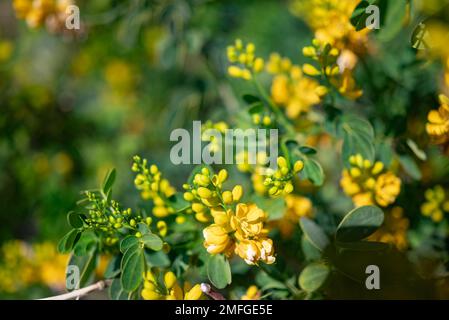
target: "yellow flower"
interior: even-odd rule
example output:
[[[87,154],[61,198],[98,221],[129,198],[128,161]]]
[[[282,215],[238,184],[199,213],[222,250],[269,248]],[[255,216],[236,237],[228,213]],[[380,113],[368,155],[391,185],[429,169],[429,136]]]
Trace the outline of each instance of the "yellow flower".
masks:
[[[372,235],[367,240],[373,241],[377,241],[385,243],[390,243],[397,247],[398,250],[405,250],[408,246],[407,233],[409,226],[409,221],[404,215],[402,207],[393,207],[390,211],[385,214],[385,219],[383,225]]]
[[[271,264],[275,262],[274,251],[273,243],[271,239],[265,238],[254,240],[247,240],[239,241],[236,245],[235,251],[247,264],[252,265],[256,264],[260,260],[267,264]]]
[[[437,144],[443,144],[449,141],[449,98],[442,94],[439,97],[440,105],[439,109],[430,111],[428,115],[428,122],[426,125],[426,130],[433,142]]]
[[[212,254],[224,253],[228,255],[232,252],[233,246],[233,242],[231,238],[225,228],[219,225],[214,224],[207,227],[203,230],[203,235],[205,240],[204,245],[209,253]]]
[[[393,203],[400,192],[401,184],[401,180],[391,172],[387,172],[379,176],[376,182],[375,187],[375,199],[377,203],[381,206],[385,207]]]
[[[261,295],[261,293],[257,287],[258,286],[253,285],[249,287],[246,292],[241,298],[241,300],[259,300]]]
[[[444,212],[449,212],[449,197],[447,197],[444,189],[439,184],[432,189],[428,189],[425,193],[426,202],[423,203],[421,207],[421,213],[425,216],[429,217],[435,222],[439,222],[443,220],[444,216]]]
[[[259,236],[267,234],[268,230],[264,229],[264,223],[267,218],[267,214],[263,210],[259,208],[254,204],[249,204],[249,205],[240,203],[236,207],[236,214],[231,216],[230,223],[232,229],[236,231],[235,235],[238,240],[242,240]]]
[[[297,118],[300,114],[308,112],[312,106],[320,103],[322,97],[326,92],[319,83],[315,80],[304,76],[301,70],[298,66],[291,66],[288,73],[282,73],[275,75],[272,82],[271,91],[272,98],[275,103],[286,108],[287,116],[292,119]],[[277,70],[275,67],[271,66],[272,69]]]
[[[298,225],[298,222],[301,217],[312,217],[313,214],[312,209],[313,209],[312,202],[307,198],[302,196],[292,195],[287,195],[285,198],[286,206],[286,210],[282,218],[275,222],[279,229],[283,237],[290,237],[294,231],[294,227]]]
[[[350,158],[351,169],[343,169],[342,177],[340,181],[340,184],[346,194],[351,197],[355,205],[358,206],[376,204],[380,206],[385,207],[393,203],[400,192],[401,186],[401,180],[390,171],[385,171],[383,163],[379,162],[371,163],[359,154],[351,157]]]
[[[141,295],[144,300],[198,300],[202,298],[202,292],[199,284],[192,287],[190,285],[187,281],[184,284],[184,289],[181,288],[174,273],[170,271],[166,272],[163,277],[164,281],[163,286],[159,284],[154,275],[151,271],[147,271],[147,272],[144,276],[144,285],[142,290]]]

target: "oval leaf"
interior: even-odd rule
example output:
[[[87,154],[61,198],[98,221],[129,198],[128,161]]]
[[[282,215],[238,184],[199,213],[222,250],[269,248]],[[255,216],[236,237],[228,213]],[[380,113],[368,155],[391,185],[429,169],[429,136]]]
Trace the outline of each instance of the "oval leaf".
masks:
[[[315,262],[317,263],[312,263],[305,267],[305,268],[301,273],[299,277],[299,284],[302,289],[308,292],[312,292],[316,291],[322,287],[328,277],[330,273],[330,268],[326,264],[319,262]]]
[[[155,251],[157,251],[161,250],[163,246],[163,242],[157,235],[150,233],[149,234],[145,234],[142,238],[142,241],[146,247]]]
[[[232,282],[231,268],[230,267],[229,262],[221,253],[216,255],[212,255],[209,259],[207,265],[207,274],[209,279],[214,286],[219,289],[222,289]]]
[[[136,250],[130,255],[125,264],[121,276],[121,284],[124,290],[128,292],[135,291],[143,280],[143,274],[145,270],[144,261],[144,256],[142,250]]]
[[[342,242],[355,242],[364,239],[373,233],[382,225],[384,218],[384,214],[382,210],[375,206],[363,206],[354,209],[345,216],[337,228],[336,236],[336,240]]]
[[[300,226],[306,237],[308,241],[320,251],[324,251],[329,244],[330,243],[328,238],[324,231],[313,221],[310,219],[304,217],[300,219]]]

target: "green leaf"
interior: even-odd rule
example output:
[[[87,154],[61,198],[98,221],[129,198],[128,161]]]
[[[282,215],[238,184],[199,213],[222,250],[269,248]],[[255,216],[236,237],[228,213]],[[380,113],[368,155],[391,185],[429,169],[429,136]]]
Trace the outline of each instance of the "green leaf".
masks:
[[[84,287],[92,281],[95,269],[97,265],[97,257],[98,253],[97,246],[93,246],[84,256],[77,256],[73,254],[70,257],[69,261],[68,266],[77,266],[79,269],[79,273],[80,277],[79,282],[79,288]]]
[[[131,235],[127,235],[120,243],[120,250],[123,254],[124,253],[128,250],[127,249],[139,243],[139,239],[136,237]]]
[[[157,251],[161,250],[163,246],[163,242],[161,239],[161,238],[154,234],[150,233],[143,235],[143,237],[141,239],[145,246],[146,247],[152,250]]]
[[[307,155],[312,155],[317,153],[316,149],[312,148],[314,147],[306,146],[300,146],[299,149],[300,152]]]
[[[119,275],[121,271],[120,268],[121,260],[121,256],[114,256],[109,262],[104,273],[104,278],[109,279],[114,278]]]
[[[138,223],[137,226],[138,231],[143,235],[150,233],[151,233],[151,231],[149,227],[146,223]]]
[[[305,267],[301,273],[298,280],[300,287],[304,290],[308,292],[314,292],[321,288],[324,284],[330,273],[330,268],[325,264],[321,262],[314,262]]]
[[[122,287],[120,279],[113,279],[113,280],[110,287],[109,288],[109,296],[111,300],[128,300],[128,297],[129,295]]]
[[[418,180],[420,180],[422,176],[421,172],[417,164],[416,163],[410,156],[406,155],[403,155],[399,156],[399,161],[406,173],[410,175],[413,179]]]
[[[82,228],[84,224],[81,214],[80,214],[76,212],[72,211],[67,214],[67,220],[69,224],[69,225],[76,229],[81,228]]]
[[[69,253],[73,248],[78,241],[81,235],[81,232],[76,229],[72,229],[62,238],[58,244],[58,249],[59,253]]]
[[[278,220],[282,218],[285,212],[286,207],[285,202],[285,201],[282,197],[270,199],[258,195],[254,195],[251,199],[253,203],[255,203],[259,208],[263,208],[263,209],[268,215],[268,219],[269,221]]]
[[[242,96],[242,99],[248,104],[253,104],[261,101],[261,99],[256,96],[250,94],[246,94]]]
[[[141,283],[143,279],[143,275],[145,270],[145,262],[144,257],[143,250],[134,250],[130,255],[126,261],[123,268],[121,276],[121,283],[122,287],[125,291],[130,292],[134,291],[138,288]]]
[[[209,279],[214,286],[219,289],[222,289],[232,282],[231,268],[230,267],[229,262],[224,255],[220,254],[212,255],[208,258],[207,266],[207,274]]]
[[[387,9],[385,15],[383,24],[378,35],[378,39],[382,41],[389,41],[393,39],[401,30],[407,13],[407,0],[396,0],[392,1],[386,1],[387,5]]]
[[[102,185],[102,190],[104,194],[108,194],[110,192],[113,185],[115,181],[116,175],[116,171],[115,169],[111,169],[106,175]]]
[[[140,251],[138,252],[143,251],[143,247],[142,249],[140,242],[138,242],[138,243],[128,248],[125,252],[121,260],[121,270],[123,270],[126,264],[129,259],[134,253]]]
[[[169,266],[170,266],[170,260],[167,255],[167,254],[162,251],[151,252],[145,251],[145,257],[147,264],[151,266],[152,267],[165,268]]]
[[[364,0],[359,3],[354,10],[351,16],[350,20],[352,25],[355,27],[356,31],[359,31],[365,28],[366,28],[366,24],[367,18],[371,15],[368,13],[366,13],[366,9],[370,4],[376,2],[374,1],[368,1]]]
[[[421,50],[429,49],[429,46],[427,42],[429,39],[430,35],[427,27],[425,21],[421,21],[414,30],[412,34],[411,40],[411,44],[414,49]]]
[[[168,200],[168,204],[174,209],[176,213],[179,212],[181,212],[189,208],[190,207],[190,203],[184,199],[183,194],[183,193],[178,192],[176,193],[167,199]]]
[[[302,172],[304,178],[309,180],[316,186],[320,186],[323,184],[324,180],[324,172],[321,166],[318,162],[313,159],[308,158],[304,158],[303,163],[304,161],[304,168]]]
[[[375,206],[364,206],[353,209],[345,216],[337,227],[336,236],[336,240],[340,242],[354,242],[364,239],[373,233],[382,225],[384,218],[384,214],[382,210]]]
[[[319,250],[323,252],[330,243],[329,239],[323,230],[312,220],[308,218],[304,217],[300,219],[300,226],[306,237],[309,242]]]
[[[250,115],[255,114],[259,114],[263,112],[265,108],[264,107],[263,103],[260,102],[256,102],[256,103],[251,104],[248,109],[248,112]]]
[[[361,154],[363,158],[372,161],[373,163],[375,155],[374,138],[375,138],[374,131],[370,123],[364,119],[352,115],[343,117],[337,122],[337,135],[343,139],[342,155],[343,161],[347,167],[349,164],[349,156],[357,154]]]
[[[385,243],[372,241],[359,241],[357,242],[341,242],[337,243],[338,247],[341,249],[343,249],[355,251],[381,251],[389,249],[389,245]]]
[[[87,254],[92,248],[93,247],[97,245],[98,241],[98,239],[94,232],[88,231],[82,233],[79,240],[77,242],[73,249],[73,253],[78,256],[83,256]]]
[[[308,261],[312,261],[317,260],[321,258],[321,253],[307,238],[303,233],[303,235],[301,239],[301,248],[305,258]]]

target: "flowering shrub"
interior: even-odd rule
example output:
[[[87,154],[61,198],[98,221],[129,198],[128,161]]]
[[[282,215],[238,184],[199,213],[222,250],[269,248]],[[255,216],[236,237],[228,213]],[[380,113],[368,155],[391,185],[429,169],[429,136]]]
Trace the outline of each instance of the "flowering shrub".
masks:
[[[0,288],[10,291],[33,283],[28,270],[41,270],[40,281],[52,287],[62,282],[54,280],[56,265],[49,269],[47,259],[67,260],[66,283],[75,279],[74,291],[101,279],[106,282],[110,299],[179,300],[221,299],[430,298],[447,297],[443,289],[447,275],[447,214],[449,210],[449,147],[449,51],[439,44],[447,39],[449,22],[436,16],[422,23],[415,10],[429,16],[425,3],[415,8],[415,1],[357,0],[290,0],[287,7],[275,3],[276,13],[300,18],[309,29],[291,52],[283,38],[266,40],[240,32],[240,38],[217,43],[208,32],[209,23],[200,5],[188,0],[181,2],[192,6],[193,21],[163,21],[171,10],[160,9],[160,22],[145,29],[142,66],[151,65],[150,71],[135,63],[133,55],[108,58],[100,72],[93,74],[91,80],[100,77],[105,81],[95,102],[87,105],[91,92],[77,102],[86,114],[96,104],[110,107],[91,112],[105,149],[92,147],[82,150],[83,156],[99,162],[96,175],[119,162],[118,169],[109,169],[99,187],[83,191],[75,208],[66,215],[70,228],[57,245],[62,256],[54,259],[54,252],[32,264],[16,243],[17,258],[4,249],[5,263],[0,263]],[[17,18],[25,20],[29,28],[36,29],[66,19],[66,7],[77,1],[12,1]],[[204,120],[200,133],[192,139],[202,147],[199,154],[189,145],[189,154],[203,162],[175,163],[171,157],[169,132],[178,126],[189,127],[191,120]],[[218,139],[233,130],[254,130],[270,151],[251,148],[250,141],[243,147],[232,145],[232,159],[223,156],[230,141]],[[79,53],[71,71],[77,83],[89,75],[99,48],[92,44],[91,52]],[[377,5],[383,12],[379,31],[366,26],[366,6]],[[61,152],[57,158],[61,175],[82,166]],[[146,0],[142,6],[123,18],[119,6],[115,18],[133,22],[139,10],[147,17]],[[380,288],[371,288],[368,279],[372,265],[380,271]],[[26,270],[17,282],[10,281],[13,268]],[[48,169],[48,160],[37,159],[35,164]],[[111,155],[100,161],[96,158],[103,153]],[[152,79],[150,88],[142,79]],[[205,161],[205,154],[217,162]],[[121,142],[108,147],[110,140]],[[197,27],[204,22],[206,31]],[[117,130],[119,137],[109,135]]]

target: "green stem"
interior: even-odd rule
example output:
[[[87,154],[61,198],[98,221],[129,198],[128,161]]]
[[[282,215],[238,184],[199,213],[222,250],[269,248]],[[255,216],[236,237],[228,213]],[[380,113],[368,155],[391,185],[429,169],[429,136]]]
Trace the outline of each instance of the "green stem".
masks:
[[[278,107],[271,99],[268,95],[265,90],[261,85],[254,74],[253,75],[253,82],[255,86],[263,98],[268,104],[272,112],[275,114],[277,122],[279,122],[289,134],[295,135],[297,133],[296,132],[293,126]]]

